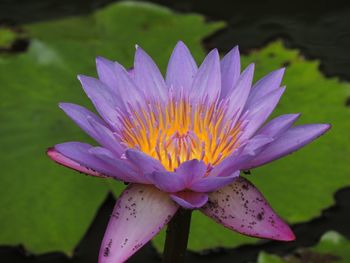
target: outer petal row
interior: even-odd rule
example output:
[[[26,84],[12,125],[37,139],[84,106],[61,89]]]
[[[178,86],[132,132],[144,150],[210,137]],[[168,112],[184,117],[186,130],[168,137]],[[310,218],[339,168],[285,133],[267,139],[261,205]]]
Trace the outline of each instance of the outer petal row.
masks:
[[[137,46],[135,55],[134,68],[134,77],[137,87],[143,91],[146,97],[153,100],[153,99],[157,100],[160,98],[161,101],[166,101],[168,94],[168,90],[165,83],[164,79],[159,70],[157,66],[149,55],[141,48]]]
[[[309,124],[305,125],[296,126],[291,128],[283,134],[276,140],[269,145],[258,155],[253,159],[243,165],[241,169],[251,169],[263,165],[272,161],[280,158],[293,152],[310,143],[330,129],[331,126],[328,124]]]
[[[179,207],[169,197],[167,194],[160,191],[152,186],[132,184],[127,188],[119,198],[115,206],[112,214],[101,246],[99,258],[99,263],[120,263],[124,262],[133,254],[138,250],[160,231],[164,225],[166,225],[176,212]]]
[[[264,238],[287,241],[294,240],[295,236],[288,226],[276,214],[259,191],[247,180],[243,178],[237,179],[231,184],[209,195],[209,201],[201,210],[204,214],[212,218],[217,222],[230,229],[246,235]]]
[[[184,90],[187,95],[192,85],[193,79],[197,71],[197,65],[192,56],[189,50],[183,42],[179,41],[176,46],[170,58],[169,63],[167,68],[166,79],[166,83],[170,89],[171,87],[177,98],[179,97],[181,90]]]
[[[107,85],[113,94],[114,97],[119,98],[118,103],[118,107],[124,110],[128,109],[127,108],[127,104],[129,103],[133,104],[137,102],[143,103],[141,90],[138,88],[132,79],[131,75],[127,72],[125,68],[120,64],[101,57],[97,57],[96,62],[97,70],[100,81]]]
[[[179,207],[170,199],[168,195],[151,186],[132,184],[125,190],[119,198],[115,206],[106,231],[100,250],[99,263],[119,263],[124,262],[154,236],[159,232],[164,225],[168,223]],[[243,178],[240,178],[230,185],[220,190],[209,195],[209,202],[207,194],[188,192],[180,192],[170,196],[175,202],[188,209],[194,209],[202,206],[207,203],[204,207],[200,209],[203,213],[228,228],[243,234],[263,238],[267,238],[286,241],[294,240],[295,236],[288,226],[275,213],[262,195],[250,182]]]
[[[199,68],[194,78],[191,89],[189,95],[192,102],[197,102],[201,103],[205,100],[212,102],[218,99],[220,93],[221,87],[221,80],[220,63],[219,52],[215,49],[208,54]]]
[[[181,164],[176,170],[175,172],[161,171],[155,171],[146,175],[147,179],[156,186],[163,191],[170,193],[175,193],[183,191],[191,192],[206,193],[214,191],[230,183],[239,176],[239,170],[233,171],[227,176],[216,176],[206,175],[207,171],[207,167],[204,162],[196,160],[191,160]]]
[[[236,46],[228,53],[227,53],[221,61],[221,89],[220,98],[225,99],[223,98],[227,98],[228,95],[232,93],[235,87],[237,87],[236,84],[240,76],[240,71],[241,67],[240,62],[240,56],[238,46]]]
[[[83,173],[90,175],[104,177],[111,177],[122,181],[129,182],[148,183],[147,179],[139,174],[135,168],[126,160],[122,160],[118,158],[111,152],[107,149],[100,147],[94,147],[88,144],[77,142],[66,142],[68,143],[57,144],[54,148],[50,148],[47,153],[51,159],[60,164]]]

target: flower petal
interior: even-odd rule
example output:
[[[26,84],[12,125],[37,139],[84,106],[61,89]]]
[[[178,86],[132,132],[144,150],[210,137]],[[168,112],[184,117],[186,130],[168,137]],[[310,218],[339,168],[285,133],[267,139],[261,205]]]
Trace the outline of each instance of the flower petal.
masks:
[[[191,89],[190,93],[190,97],[191,101],[202,102],[207,98],[211,102],[218,98],[221,88],[220,60],[218,51],[215,49],[208,54],[203,62],[199,68],[194,78]]]
[[[243,144],[237,149],[228,157],[226,158],[220,163],[211,170],[210,176],[216,176],[225,177],[231,175],[238,170],[244,170],[243,167],[248,163],[263,150],[264,150],[267,145],[273,141],[273,139],[267,136],[261,135],[257,135]]]
[[[100,137],[93,128],[88,121],[88,117],[92,119],[96,122],[103,126],[107,125],[94,113],[79,105],[74,104],[70,103],[60,103],[59,106],[75,123],[91,137],[98,142],[99,142],[101,138]]]
[[[258,101],[248,109],[248,114],[243,118],[249,123],[245,127],[242,135],[239,140],[243,141],[250,138],[260,127],[267,119],[273,111],[278,103],[281,97],[285,90],[285,88],[280,88],[274,91],[273,91]]]
[[[261,98],[273,91],[279,88],[285,71],[285,68],[281,68],[270,73],[258,81],[256,83],[253,87],[250,93],[249,97],[247,101],[247,107],[254,104]]]
[[[295,151],[316,139],[332,127],[328,124],[308,124],[304,125],[296,126],[290,129],[282,135],[275,141],[272,143],[257,156],[245,165],[244,169],[249,169],[263,165],[272,161],[280,158]]]
[[[83,88],[87,95],[94,105],[97,111],[110,126],[114,128],[118,128],[118,122],[117,124],[118,116],[117,109],[122,102],[119,102],[120,98],[113,95],[107,86],[100,81],[94,78],[86,76],[80,75],[79,74],[78,78],[81,83]]]
[[[201,207],[207,203],[208,199],[208,195],[205,193],[200,193],[189,191],[184,191],[169,195],[177,204],[186,209],[196,209]]]
[[[270,121],[263,127],[257,132],[257,135],[264,135],[272,138],[276,138],[278,137],[290,128],[293,124],[300,116],[300,114],[285,114],[287,115],[282,115],[275,118]]]
[[[232,92],[227,98],[229,103],[227,111],[231,113],[232,114],[228,117],[231,117],[235,115],[236,120],[240,115],[243,110],[250,91],[252,83],[254,72],[254,64],[250,64],[242,73],[239,78],[235,85],[235,86]]]
[[[65,142],[67,143],[58,144],[52,149],[48,153],[49,157],[60,164],[72,169],[91,175],[100,176],[107,176],[115,178],[119,178],[117,171],[111,166],[92,155],[88,151],[95,147],[88,144],[77,142]],[[80,169],[77,165],[81,166]]]
[[[184,178],[184,183],[185,181],[186,186],[190,186],[193,181],[204,177],[206,173],[207,169],[207,165],[202,161],[199,161],[195,159],[181,163],[179,167],[177,168],[175,173],[180,177]]]
[[[155,172],[147,174],[146,173],[146,178],[159,189],[165,192],[172,193],[173,193],[184,190],[186,188],[186,184],[185,183],[184,178],[173,172],[169,172],[163,171],[165,172]]]
[[[132,183],[138,183],[149,184],[149,181],[143,174],[136,170],[134,166],[128,162],[128,160],[123,159],[115,158],[115,156],[112,152],[105,148],[101,147],[94,147],[88,150],[90,154],[96,157],[104,163],[108,165],[113,169],[113,173],[115,174],[115,178],[122,181]]]
[[[148,155],[143,153],[143,152],[133,149],[128,149],[125,153],[126,158],[136,167],[144,174],[152,173],[155,171],[165,171],[165,169],[161,163],[157,160]]]
[[[146,174],[146,177],[156,186],[161,190],[166,192],[173,193],[181,191],[185,189],[190,189],[193,181],[203,179],[206,173],[207,167],[203,161],[199,161],[195,159],[181,163],[179,167],[177,168],[175,172],[169,172],[165,171],[161,172],[154,172],[150,174]]]
[[[59,164],[85,174],[94,176],[99,177],[106,177],[106,176],[96,171],[81,165],[81,164],[67,157],[60,153],[53,147],[47,150],[47,155],[54,161]]]
[[[224,177],[220,176],[207,176],[196,181],[192,183],[193,184],[189,187],[192,191],[199,192],[212,192],[217,190],[223,187],[228,184],[232,183],[239,175],[241,171],[238,171],[234,172],[229,176]]]
[[[174,49],[169,61],[167,69],[166,78],[166,82],[168,86],[173,88],[173,92],[175,93],[176,97],[178,97],[182,89],[185,91],[189,91],[191,87],[193,80],[194,76],[197,71],[197,65],[192,56],[189,50],[185,44],[181,41],[179,41]]]
[[[126,189],[118,199],[109,222],[105,235],[102,242],[99,257],[99,263],[120,263],[124,262],[160,231],[162,227],[168,223],[179,208],[166,194],[151,186],[132,184]]]
[[[231,94],[236,86],[236,84],[240,76],[240,67],[241,69],[240,60],[240,56],[238,46],[236,46],[228,53],[227,53],[221,61],[221,89],[220,98],[227,98],[229,94]]]
[[[160,98],[162,101],[166,101],[168,91],[164,80],[157,66],[150,56],[141,48],[137,46],[135,55],[134,68],[135,81],[138,87],[143,90],[144,94],[152,99],[156,99]]]
[[[121,98],[122,105],[119,105],[119,107],[125,110],[127,107],[128,102],[132,104],[136,101],[142,101],[140,92],[136,86],[127,70],[121,65],[117,62],[114,62],[107,59],[101,57],[97,57],[96,62],[99,79],[110,88],[114,96]]]
[[[206,215],[210,217],[219,223],[230,229],[249,236],[286,241],[290,241],[295,239],[294,235],[287,224],[284,223],[282,219],[279,218],[269,205],[261,193],[247,180],[243,178],[239,178],[231,184],[209,195],[209,202],[200,210]]]
[[[90,117],[87,118],[91,126],[94,130],[99,139],[99,141],[98,141],[101,145],[115,153],[118,158],[121,156],[124,151],[124,147],[120,144],[116,137],[111,130],[98,122],[94,119]]]

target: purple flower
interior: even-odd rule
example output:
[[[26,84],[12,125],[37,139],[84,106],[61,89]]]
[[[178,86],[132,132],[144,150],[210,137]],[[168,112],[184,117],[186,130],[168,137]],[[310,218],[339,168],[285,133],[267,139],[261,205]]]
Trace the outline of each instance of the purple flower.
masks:
[[[139,249],[165,226],[179,208],[196,209],[228,228],[249,236],[287,241],[295,239],[293,232],[275,213],[260,192],[246,179],[239,177],[240,171],[263,165],[293,152],[317,138],[330,128],[330,124],[313,124],[292,126],[300,114],[286,114],[273,119],[265,124],[286,88],[280,86],[284,69],[273,71],[252,86],[254,64],[249,65],[241,74],[239,50],[236,46],[221,61],[216,48],[209,53],[199,68],[184,43],[179,42],[172,53],[168,66],[165,81],[154,61],[138,46],[136,50],[134,68],[128,71],[118,63],[99,57],[97,61],[98,79],[80,75],[78,79],[101,117],[78,105],[61,102],[60,106],[71,119],[101,146],[94,146],[79,142],[68,142],[56,145],[48,150],[49,157],[58,163],[88,175],[111,178],[130,183],[117,201],[101,246],[99,263],[123,262]]]

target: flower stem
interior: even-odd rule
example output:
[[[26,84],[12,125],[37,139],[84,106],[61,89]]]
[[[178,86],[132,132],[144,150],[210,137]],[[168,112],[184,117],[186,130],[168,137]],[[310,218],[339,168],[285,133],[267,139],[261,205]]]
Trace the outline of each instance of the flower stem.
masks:
[[[164,250],[162,263],[185,263],[185,258],[188,240],[191,220],[192,210],[187,210],[180,208],[168,225]]]

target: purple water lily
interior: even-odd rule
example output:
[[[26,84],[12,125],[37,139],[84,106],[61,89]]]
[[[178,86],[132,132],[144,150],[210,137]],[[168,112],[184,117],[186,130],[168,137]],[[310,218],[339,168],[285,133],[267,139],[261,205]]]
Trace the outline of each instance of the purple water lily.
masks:
[[[97,57],[98,79],[80,75],[78,79],[101,117],[78,105],[63,102],[59,105],[71,119],[101,146],[94,146],[79,142],[68,142],[56,145],[48,150],[49,157],[60,164],[92,176],[107,177],[130,183],[118,199],[102,243],[99,259],[100,263],[122,263],[160,231],[169,221],[180,207],[187,209],[197,209],[226,227],[245,235],[286,241],[293,240],[295,236],[288,226],[275,213],[260,192],[246,179],[239,176],[241,171],[260,166],[282,157],[308,144],[330,128],[329,124],[315,124],[292,126],[300,114],[288,114],[277,117],[264,124],[276,106],[285,89],[281,84],[284,69],[275,70],[252,85],[254,65],[250,65],[241,73],[239,50],[236,46],[221,61],[216,48],[209,53],[199,68],[184,43],[178,42],[172,54],[168,65],[165,81],[154,61],[139,47],[136,48],[134,68],[128,72],[121,64]]]

